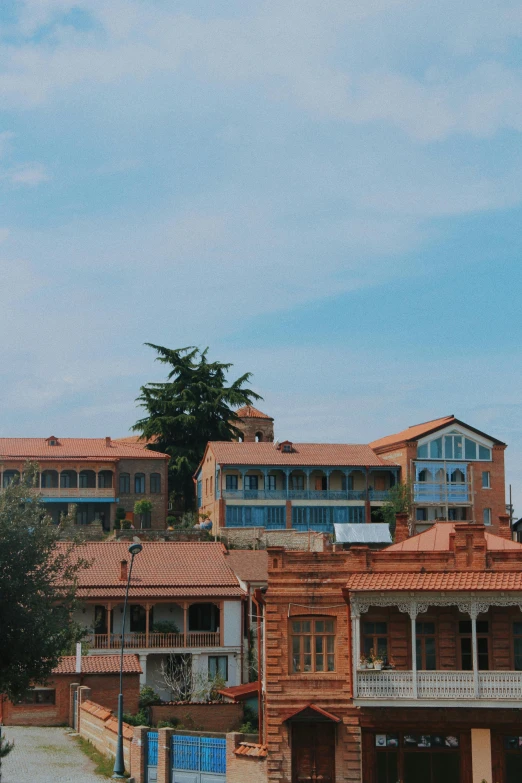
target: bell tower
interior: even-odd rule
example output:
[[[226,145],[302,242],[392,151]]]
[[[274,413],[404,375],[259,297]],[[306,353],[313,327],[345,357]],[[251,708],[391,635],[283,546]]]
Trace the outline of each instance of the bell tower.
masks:
[[[236,412],[239,420],[234,422],[235,426],[244,434],[240,440],[246,442],[274,442],[274,419],[265,414],[252,406],[245,406]]]

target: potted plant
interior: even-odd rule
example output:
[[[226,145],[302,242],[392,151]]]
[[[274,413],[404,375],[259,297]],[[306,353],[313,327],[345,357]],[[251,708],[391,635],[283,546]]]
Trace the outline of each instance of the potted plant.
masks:
[[[374,650],[372,649],[369,654],[367,658],[367,668],[369,669],[373,669],[374,667],[374,656],[375,658]]]
[[[373,665],[375,670],[381,670],[383,665],[383,659],[378,655],[374,657],[373,661]]]
[[[363,670],[367,668],[367,659],[365,655],[361,655],[360,657],[359,668]]]

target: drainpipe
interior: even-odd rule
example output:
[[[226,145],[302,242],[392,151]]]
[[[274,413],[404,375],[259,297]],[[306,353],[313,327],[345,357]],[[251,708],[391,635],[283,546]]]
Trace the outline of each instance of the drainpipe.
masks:
[[[260,589],[256,589],[251,598],[256,606],[257,630],[257,646],[258,668],[258,701],[259,723],[259,743],[263,745],[264,729],[264,704],[262,684],[262,659],[263,661],[261,642],[262,638],[261,629],[261,606],[265,605]]]

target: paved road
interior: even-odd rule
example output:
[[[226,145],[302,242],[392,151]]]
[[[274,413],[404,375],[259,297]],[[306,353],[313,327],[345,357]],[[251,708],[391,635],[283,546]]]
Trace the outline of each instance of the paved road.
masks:
[[[3,727],[2,732],[7,739],[15,741],[15,749],[2,761],[2,783],[103,783],[105,778],[94,773],[95,765],[80,749],[74,740],[68,736],[64,728],[11,727]]]

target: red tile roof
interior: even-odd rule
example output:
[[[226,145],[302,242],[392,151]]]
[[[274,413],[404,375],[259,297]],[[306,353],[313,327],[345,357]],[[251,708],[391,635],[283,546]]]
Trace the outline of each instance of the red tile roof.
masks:
[[[241,408],[236,411],[236,415],[240,418],[259,418],[264,419],[273,420],[271,417],[255,408],[256,407],[248,405]]]
[[[132,574],[130,593],[131,597],[191,597],[235,597],[243,594],[236,576],[227,563],[226,550],[222,544],[211,542],[144,542],[142,552],[135,557]],[[87,542],[76,547],[74,553],[92,563],[90,567],[81,571],[78,577],[78,596],[83,598],[90,597],[123,597],[126,583],[120,580],[121,560],[130,561],[127,542],[115,541],[100,542]]]
[[[522,591],[522,572],[484,572],[465,571],[465,572],[449,572],[414,573],[410,572],[394,573],[365,573],[355,574],[348,579],[347,586],[348,590],[356,592],[419,591],[446,591],[450,592],[455,591],[463,592],[472,591]]]
[[[0,459],[22,459],[26,460],[35,459],[64,460],[73,459],[107,461],[112,461],[123,458],[156,459],[164,459],[168,456],[161,453],[113,440],[107,447],[105,438],[58,438],[56,446],[50,446],[47,439],[39,438],[0,438]],[[137,452],[139,448],[139,458]]]
[[[82,656],[81,665],[81,674],[118,674],[120,669],[120,655],[94,655]],[[59,663],[52,671],[53,675],[76,674],[76,656],[64,656]],[[124,654],[123,659],[123,672],[126,674],[141,674],[142,670],[140,665],[138,656],[131,654]]]
[[[424,552],[449,551],[450,547],[450,534],[456,531],[454,522],[438,522],[429,529],[423,532],[409,538],[399,543],[391,545],[384,550],[386,553],[393,552],[403,552],[420,551]],[[522,551],[522,544],[513,541],[493,534],[485,531],[486,548],[490,551],[513,550]]]
[[[238,746],[234,751],[234,755],[241,756],[254,757],[263,758],[267,756],[267,746],[256,743],[241,742]]]
[[[258,682],[254,682],[237,686],[233,686],[219,690],[219,693],[227,697],[236,701],[241,701],[258,694]]]
[[[227,557],[228,564],[240,579],[246,582],[261,582],[266,583],[268,580],[268,554],[266,550],[229,550]]]
[[[215,442],[209,442],[209,447],[213,452],[218,464],[225,465],[237,465],[304,466],[356,466],[389,467],[392,463],[383,460],[375,454],[368,445],[297,443],[292,444],[293,452],[287,453],[277,449],[275,443],[263,442]]]
[[[415,440],[439,428],[456,421],[454,415],[450,415],[412,426],[400,432],[381,438],[370,443],[371,448],[380,448],[384,446],[390,446],[405,441]]]

